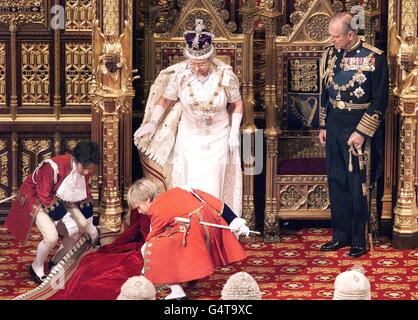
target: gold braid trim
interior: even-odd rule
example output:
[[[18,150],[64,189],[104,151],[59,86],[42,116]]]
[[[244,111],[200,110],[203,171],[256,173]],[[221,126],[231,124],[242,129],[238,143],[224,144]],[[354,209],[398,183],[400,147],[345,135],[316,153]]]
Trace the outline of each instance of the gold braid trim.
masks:
[[[370,137],[374,137],[373,136],[375,132],[378,128],[380,124],[379,114],[375,114],[372,116],[366,113],[365,112],[356,128],[359,131],[365,134]]]
[[[328,47],[324,52],[321,59],[320,64],[320,76],[323,80],[327,88],[328,87],[329,87],[331,83],[331,78],[330,76],[332,73],[335,65],[336,59],[333,55],[332,47]],[[330,59],[327,64],[326,62],[328,55]]]
[[[384,51],[380,49],[369,44],[370,43],[363,42],[363,47],[379,55],[383,54]]]

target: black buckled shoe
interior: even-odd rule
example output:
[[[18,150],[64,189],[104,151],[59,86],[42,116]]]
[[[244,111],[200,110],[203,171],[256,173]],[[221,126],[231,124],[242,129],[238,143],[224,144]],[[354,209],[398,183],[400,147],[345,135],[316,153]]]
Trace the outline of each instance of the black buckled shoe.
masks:
[[[351,257],[356,258],[361,256],[365,254],[366,252],[366,248],[362,246],[353,246],[350,248],[349,255]]]
[[[50,272],[56,264],[51,260],[48,262],[48,266]]]
[[[333,241],[328,242],[321,246],[320,250],[323,251],[335,251],[341,248],[348,246],[348,244],[347,243],[342,241],[332,240]]]
[[[30,265],[28,270],[30,275],[31,275],[32,280],[36,283],[40,284],[44,281],[47,276],[43,275],[45,276],[40,277],[37,275],[32,266],[33,265]]]

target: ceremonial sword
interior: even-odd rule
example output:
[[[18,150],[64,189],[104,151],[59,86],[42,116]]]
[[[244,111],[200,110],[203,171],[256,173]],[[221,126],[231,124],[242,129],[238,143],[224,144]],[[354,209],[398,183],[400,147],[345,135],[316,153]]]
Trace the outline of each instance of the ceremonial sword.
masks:
[[[352,154],[358,157],[359,164],[359,168],[362,190],[363,196],[366,197],[367,217],[366,223],[367,227],[366,238],[368,238],[370,247],[370,251],[372,254],[374,250],[373,246],[374,244],[373,240],[373,236],[376,232],[374,229],[374,225],[372,222],[373,219],[371,215],[371,189],[368,185],[367,170],[367,160],[366,160],[369,154],[366,150],[363,154],[362,147],[355,147],[356,151],[355,153],[353,146],[351,146],[349,151],[350,155],[350,165],[351,163],[351,154]],[[352,166],[350,171],[351,171],[352,171]]]
[[[231,230],[234,231],[239,231],[229,226],[222,225],[210,223],[202,221],[199,221],[200,224],[208,226],[214,227]],[[189,223],[191,222],[191,219],[180,217],[175,217],[174,219],[176,222]],[[260,232],[256,231],[249,230],[250,233],[253,233],[258,235],[262,234]]]

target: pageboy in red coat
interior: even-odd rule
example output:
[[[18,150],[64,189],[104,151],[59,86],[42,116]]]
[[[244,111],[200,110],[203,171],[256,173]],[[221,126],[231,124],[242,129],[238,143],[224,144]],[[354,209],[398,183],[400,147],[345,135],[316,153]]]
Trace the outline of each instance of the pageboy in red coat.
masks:
[[[200,279],[212,274],[216,267],[233,263],[245,259],[246,255],[235,235],[230,230],[199,224],[200,221],[211,223],[223,226],[230,226],[236,231],[236,235],[248,235],[249,231],[244,219],[239,218],[219,199],[199,190],[188,188],[175,188],[158,195],[156,187],[151,181],[143,178],[133,184],[128,193],[128,202],[132,208],[137,208],[139,212],[148,215],[150,219],[150,230],[142,250],[144,261],[144,275],[155,285],[165,284],[170,286],[172,293],[165,299],[179,299],[187,297],[179,283]],[[175,220],[176,217],[191,219],[189,224],[184,224]]]
[[[60,249],[49,265],[55,265],[75,243],[85,231],[93,241],[97,240],[98,234],[92,223],[93,206],[91,200],[91,192],[89,186],[89,181],[94,167],[100,163],[100,153],[97,144],[91,141],[81,141],[75,147],[72,155],[68,154],[58,156],[42,161],[31,175],[28,175],[18,191],[18,195],[13,203],[6,222],[6,226],[19,241],[25,242],[33,222],[35,222],[44,239],[39,243],[35,260],[28,268],[34,282],[41,283],[45,276],[44,264],[50,252],[55,246],[58,240],[58,233],[63,234],[64,238]]]

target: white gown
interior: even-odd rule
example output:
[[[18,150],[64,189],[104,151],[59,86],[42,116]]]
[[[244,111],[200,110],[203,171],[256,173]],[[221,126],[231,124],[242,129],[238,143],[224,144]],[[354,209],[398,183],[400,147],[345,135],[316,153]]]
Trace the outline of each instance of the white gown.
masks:
[[[228,164],[240,166],[239,151],[233,157],[229,151],[228,140],[230,128],[230,119],[227,109],[227,103],[234,103],[241,99],[238,80],[231,68],[218,67],[210,72],[207,78],[203,80],[196,78],[186,64],[171,79],[164,93],[164,97],[171,100],[180,100],[183,107],[182,114],[179,122],[176,140],[170,159],[173,165],[171,180],[173,187],[180,186],[186,184],[192,187],[209,193],[223,200],[234,210],[236,214],[241,215],[242,177],[239,175],[240,184],[230,184],[227,180],[229,176],[236,181],[237,174],[227,172]],[[201,126],[199,122],[203,112],[193,108],[193,102],[208,103],[213,97],[213,107],[209,113],[210,121],[208,126]],[[223,87],[218,91],[218,95],[214,97],[214,93],[220,81]],[[190,97],[190,91],[188,84],[192,86],[194,97]],[[233,189],[227,190],[229,185]]]

